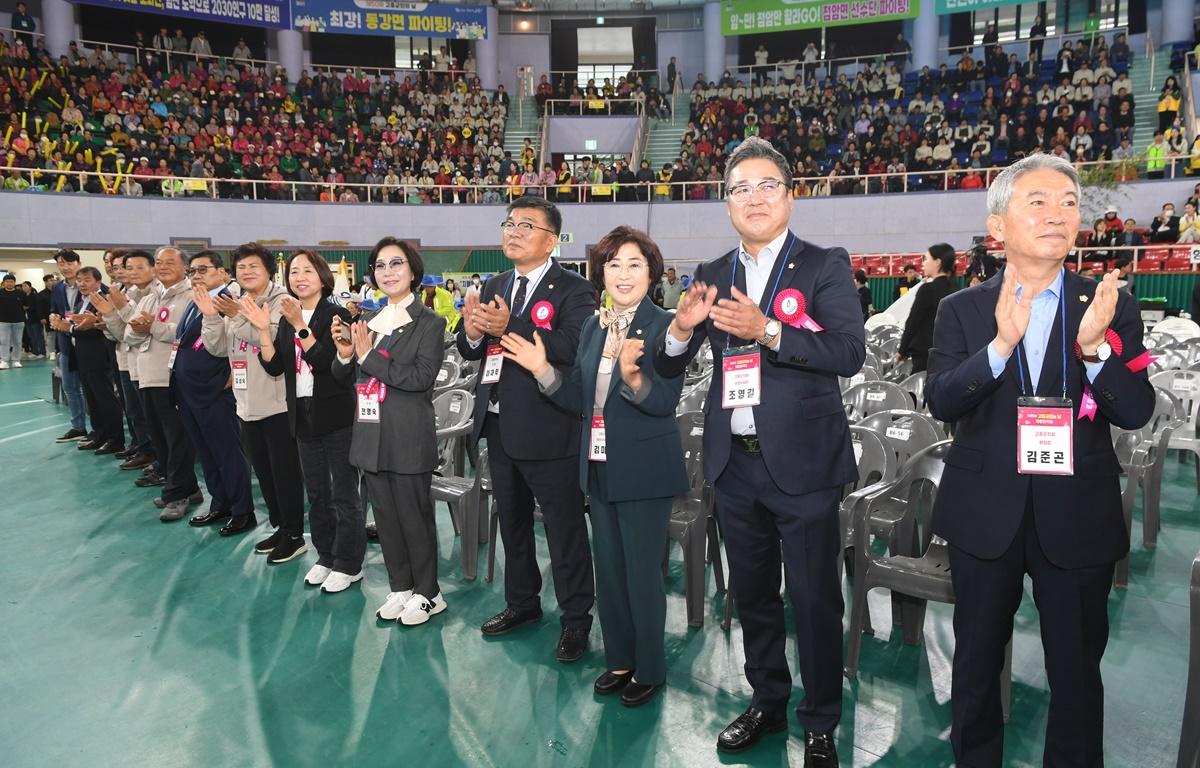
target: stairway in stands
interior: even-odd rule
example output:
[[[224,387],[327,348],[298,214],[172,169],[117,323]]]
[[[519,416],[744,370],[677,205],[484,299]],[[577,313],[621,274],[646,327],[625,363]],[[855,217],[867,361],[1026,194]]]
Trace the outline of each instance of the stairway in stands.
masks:
[[[1150,61],[1145,55],[1140,54],[1133,57],[1129,71],[1129,77],[1134,88],[1135,116],[1132,147],[1141,153],[1151,144],[1158,125],[1157,105],[1159,92],[1169,73],[1172,50],[1172,46],[1166,46],[1158,50],[1154,76],[1157,82],[1150,83]]]
[[[541,118],[535,98],[531,95],[524,98],[523,104],[518,103],[518,99],[512,99],[505,125],[504,150],[511,151],[514,159],[519,159],[525,138],[529,138],[536,151],[540,150],[541,128]]]
[[[685,94],[672,94],[675,117],[675,121],[660,121],[655,118],[650,117],[650,128],[645,152],[642,157],[649,161],[651,169],[657,172],[666,163],[671,163],[679,157],[682,141],[688,122],[689,102]]]

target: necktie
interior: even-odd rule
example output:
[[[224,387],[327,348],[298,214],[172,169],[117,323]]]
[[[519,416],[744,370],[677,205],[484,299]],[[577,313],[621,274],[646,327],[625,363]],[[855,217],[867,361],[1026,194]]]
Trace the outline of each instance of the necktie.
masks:
[[[83,304],[83,297],[80,291],[76,288],[75,296],[73,301],[72,312],[75,313],[79,313],[81,311]]]

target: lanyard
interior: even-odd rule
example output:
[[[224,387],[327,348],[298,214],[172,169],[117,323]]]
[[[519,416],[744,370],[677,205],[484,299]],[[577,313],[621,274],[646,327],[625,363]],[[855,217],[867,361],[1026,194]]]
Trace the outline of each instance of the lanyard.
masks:
[[[767,305],[767,312],[771,313],[774,300],[784,269],[786,259],[790,254],[792,243],[792,236],[789,231],[789,235],[776,258],[777,272],[775,281]],[[730,282],[730,294],[735,286],[737,267],[742,249],[740,245],[738,251],[734,254]],[[726,332],[726,347],[731,347],[731,334]]]
[[[1060,306],[1059,310],[1061,326],[1062,358],[1062,398],[1067,398],[1067,356],[1065,312],[1065,279],[1063,285],[1059,292]],[[1023,348],[1023,339],[1017,350],[1017,362],[1019,370],[1021,392],[1022,396],[1026,395],[1024,366],[1022,362]]]

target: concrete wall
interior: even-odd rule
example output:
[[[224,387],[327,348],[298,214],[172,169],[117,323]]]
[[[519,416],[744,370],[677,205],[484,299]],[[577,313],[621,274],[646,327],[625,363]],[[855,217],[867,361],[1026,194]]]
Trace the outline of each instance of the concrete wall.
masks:
[[[672,56],[676,57],[677,68],[683,81],[683,87],[686,92],[694,81],[697,73],[704,70],[704,30],[687,30],[685,31],[660,31],[657,36],[658,50],[658,68],[661,80],[664,84],[668,64]]]
[[[286,241],[289,246],[317,246],[323,241],[346,241],[350,247],[370,247],[385,233],[418,240],[425,245],[446,248],[498,247],[503,208],[495,206],[336,204],[107,197],[67,194],[0,192],[0,245],[34,247],[156,246],[177,238],[208,238],[214,246],[229,246],[256,239]],[[795,201],[791,226],[801,237],[822,245],[839,245],[856,252],[921,251],[934,242],[945,241],[960,249],[970,245],[972,236],[985,233],[986,210],[984,192],[932,192],[872,197],[813,198]],[[628,224],[648,231],[658,242],[666,258],[691,262],[719,255],[737,244],[722,202],[600,203],[562,205],[565,231],[574,235],[574,242],[563,247],[563,258],[583,259],[586,247],[619,224]],[[1181,208],[1195,181],[1183,180],[1135,183],[1086,193],[1083,210],[1085,223],[1112,204],[1123,218],[1132,216],[1145,225],[1168,199]]]
[[[604,154],[621,154],[628,155],[632,152],[638,129],[638,118],[634,116],[607,116],[579,117],[560,116],[549,118],[549,146],[552,153],[564,153],[594,152]],[[593,140],[597,143],[591,149],[584,143]]]
[[[550,71],[550,35],[529,33],[499,33],[498,50],[499,81],[511,95],[515,96],[517,82],[516,71],[519,66],[534,66],[534,84],[541,75]]]

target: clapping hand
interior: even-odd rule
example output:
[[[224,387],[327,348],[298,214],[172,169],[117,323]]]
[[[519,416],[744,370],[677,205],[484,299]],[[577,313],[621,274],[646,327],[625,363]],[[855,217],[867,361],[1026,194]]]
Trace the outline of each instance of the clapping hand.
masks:
[[[97,292],[89,296],[89,300],[92,306],[101,314],[105,315],[111,312],[114,308],[114,303],[107,297],[103,294]]]
[[[238,300],[231,297],[220,294],[212,300],[217,310],[227,318],[232,318],[237,317],[241,309],[241,305]]]
[[[502,337],[507,331],[511,315],[509,307],[501,297],[495,296],[490,304],[480,302],[473,312],[476,318],[476,327],[482,327],[486,334],[496,337]]]
[[[151,327],[153,323],[153,318],[147,313],[143,312],[129,321],[129,325],[136,333],[143,334],[149,333]]]
[[[500,342],[505,351],[504,357],[515,362],[536,376],[546,370],[549,366],[545,348],[536,330],[533,334],[533,343],[514,333],[506,333],[500,338]]]
[[[80,331],[89,330],[101,322],[99,316],[92,312],[87,311],[75,315],[75,330]]]
[[[1032,298],[1026,291],[1019,300],[1017,294],[1018,286],[1016,273],[1011,267],[1005,269],[1000,293],[995,312],[997,331],[993,344],[997,353],[1004,358],[1009,357],[1023,338],[1029,323],[1031,310]]]
[[[736,287],[731,287],[731,299],[721,299],[712,306],[710,312],[714,327],[740,339],[757,340],[765,334],[767,319],[757,304]]]
[[[200,312],[206,317],[216,317],[218,314],[218,310],[211,295],[202,287],[198,286],[193,288],[193,301]]]
[[[1080,322],[1077,337],[1082,353],[1091,355],[1095,353],[1096,349],[1105,339],[1105,333],[1112,321],[1116,310],[1118,294],[1117,281],[1119,277],[1119,270],[1114,269],[1101,280],[1095,292],[1094,298]]]
[[[128,298],[121,289],[114,287],[110,287],[110,291],[107,297],[113,306],[119,310],[124,308],[128,303]],[[96,304],[94,296],[91,303]],[[107,310],[103,311],[106,315]]]
[[[622,379],[628,387],[636,392],[640,389],[643,383],[643,375],[639,363],[644,353],[644,344],[643,340],[625,339],[619,357],[620,374]]]
[[[478,310],[480,303],[478,292],[472,291],[467,294],[464,301],[463,314],[463,320],[466,336],[472,341],[476,342],[483,338],[486,332]]]
[[[291,296],[286,296],[281,299],[280,307],[282,315],[292,326],[295,329],[303,328],[305,324],[303,319],[302,306],[298,300]]]
[[[371,336],[371,332],[368,328],[365,323],[358,322],[351,325],[351,335],[355,354],[360,358],[365,357],[371,350],[373,346]]]
[[[689,339],[693,329],[707,319],[716,299],[718,288],[714,285],[710,286],[702,282],[697,281],[692,283],[688,291],[683,294],[676,309],[675,317],[671,325],[670,332],[673,337],[680,340]]]
[[[260,307],[253,299],[248,296],[242,296],[239,302],[240,306],[240,312],[251,325],[256,329],[260,331],[267,330],[270,325],[270,314],[266,307]]]

